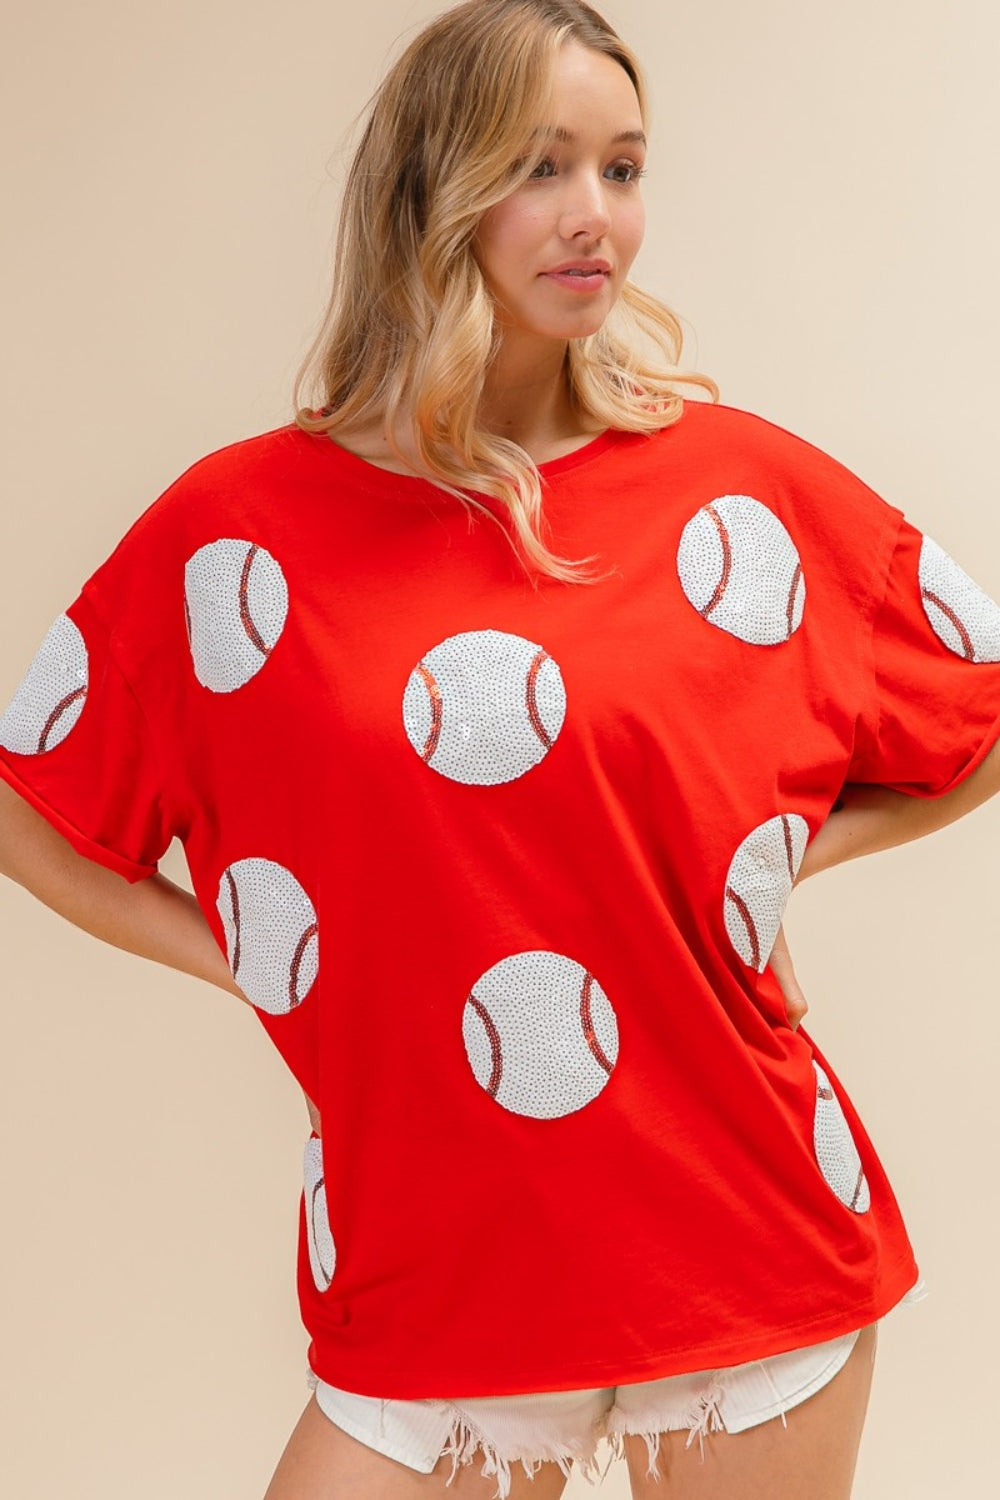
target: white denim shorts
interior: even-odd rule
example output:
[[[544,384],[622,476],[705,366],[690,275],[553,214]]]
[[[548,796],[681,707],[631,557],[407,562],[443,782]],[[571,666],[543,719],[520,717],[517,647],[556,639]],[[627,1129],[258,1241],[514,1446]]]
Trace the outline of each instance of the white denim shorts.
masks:
[[[511,1464],[519,1461],[530,1478],[545,1461],[555,1461],[568,1478],[575,1467],[592,1484],[602,1475],[597,1459],[598,1444],[606,1439],[612,1451],[605,1472],[615,1457],[624,1457],[624,1435],[641,1435],[647,1444],[650,1477],[657,1476],[661,1432],[688,1430],[687,1447],[697,1439],[703,1454],[704,1437],[713,1431],[738,1432],[780,1416],[822,1388],[840,1371],[854,1347],[860,1329],[833,1339],[744,1364],[611,1387],[460,1399],[382,1399],[341,1390],[308,1374],[318,1406],[332,1422],[367,1446],[421,1473],[432,1473],[442,1456],[452,1458],[450,1485],[460,1464],[471,1463],[480,1449],[484,1457],[482,1476],[497,1475],[496,1500],[506,1500],[511,1488]],[[902,1302],[921,1301],[927,1290],[920,1280]]]
[[[450,1485],[460,1464],[470,1463],[482,1449],[482,1477],[498,1476],[494,1500],[507,1500],[511,1486],[511,1464],[519,1461],[530,1478],[545,1461],[554,1461],[569,1479],[573,1465],[593,1485],[616,1458],[624,1457],[624,1436],[641,1435],[647,1444],[649,1477],[659,1477],[658,1458],[661,1432],[688,1430],[687,1447],[697,1438],[703,1457],[704,1437],[716,1430],[734,1434],[780,1416],[822,1389],[845,1365],[861,1329],[833,1339],[734,1366],[609,1387],[489,1397],[402,1400],[371,1397],[336,1388],[307,1372],[319,1408],[336,1425],[372,1449],[421,1473],[432,1473],[442,1456],[452,1458]],[[921,1301],[928,1293],[922,1278],[903,1298],[900,1305]],[[610,1445],[611,1456],[602,1474],[596,1452],[602,1439]]]

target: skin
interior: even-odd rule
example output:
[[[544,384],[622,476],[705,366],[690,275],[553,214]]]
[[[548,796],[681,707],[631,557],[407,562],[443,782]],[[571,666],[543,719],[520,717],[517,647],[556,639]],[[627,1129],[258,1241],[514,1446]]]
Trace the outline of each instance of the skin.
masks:
[[[633,1500],[804,1500],[849,1500],[872,1379],[878,1326],[863,1328],[847,1362],[833,1380],[786,1414],[786,1427],[778,1417],[735,1435],[713,1432],[705,1442],[703,1462],[697,1441],[688,1448],[686,1431],[662,1433],[658,1460],[660,1478],[647,1478],[648,1456],[645,1439],[639,1435],[625,1438],[625,1456]],[[431,1474],[421,1474],[371,1449],[328,1421],[313,1400],[306,1406],[263,1500],[342,1500],[361,1495],[367,1500],[421,1500],[494,1496],[496,1476],[482,1477],[482,1454],[458,1469],[450,1485],[451,1458],[441,1458]],[[557,1500],[569,1483],[555,1462],[544,1463],[530,1478],[517,1462],[511,1464],[511,1500]]]
[[[616,61],[571,42],[563,47],[556,69],[553,127],[573,137],[567,141],[542,133],[534,144],[538,159],[533,178],[483,216],[473,243],[475,255],[496,305],[496,319],[504,335],[501,351],[490,373],[481,414],[489,431],[542,450],[579,435],[579,419],[570,406],[563,373],[568,340],[598,333],[619,297],[644,237],[645,215],[639,180],[647,156],[639,103],[630,79]],[[599,294],[582,296],[561,286],[544,273],[570,260],[594,258],[606,259],[612,268]],[[624,134],[639,136],[638,140],[618,140]]]
[[[597,331],[617,297],[641,243],[644,219],[639,189],[620,164],[643,167],[642,146],[614,144],[614,136],[642,128],[638,100],[624,70],[607,58],[570,43],[560,55],[553,126],[575,138],[570,141],[540,140],[538,174],[483,218],[475,248],[503,324],[504,343],[485,395],[482,416],[487,428],[520,443],[538,463],[571,450],[592,437],[571,410],[563,375],[567,339]],[[776,1419],[739,1435],[711,1434],[702,1465],[697,1445],[685,1450],[686,1434],[664,1434],[660,1459],[669,1484],[645,1479],[646,1445],[640,1437],[625,1440],[633,1496],[668,1496],[677,1500],[800,1500],[848,1500],[870,1388],[877,1331],[864,1329],[850,1358],[834,1380],[787,1415],[787,1429]],[[245,1001],[194,897],[160,874],[134,884],[77,854],[46,820],[0,780],[0,870],[59,914],[103,941],[196,977]],[[497,1482],[479,1475],[480,1462],[464,1466],[449,1487],[450,1459],[425,1476],[375,1452],[334,1426],[310,1399],[273,1476],[264,1500],[334,1500],[362,1494],[369,1500],[492,1495]],[[799,881],[838,864],[922,837],[968,813],[1000,789],[1000,744],[957,789],[938,799],[915,799],[877,787],[845,788],[842,802],[808,845]],[[614,273],[595,298],[577,296],[544,279],[544,271],[568,259],[592,257],[610,260]],[[562,1494],[566,1481],[556,1465],[546,1462],[531,1480],[513,1465],[511,1500],[546,1500]],[[807,1009],[782,932],[771,963],[784,991],[790,1024],[797,1027]],[[388,469],[400,468],[382,434],[368,429],[337,437],[361,457]],[[307,1098],[311,1125],[319,1131],[319,1114]]]
[[[573,134],[572,142],[541,137],[533,144],[538,156],[537,176],[485,214],[472,246],[496,305],[504,344],[489,371],[480,414],[482,428],[521,445],[537,463],[561,456],[590,440],[600,428],[583,424],[569,398],[563,373],[568,341],[598,332],[618,298],[643,239],[645,212],[637,173],[644,169],[646,151],[642,141],[617,142],[618,134],[644,132],[637,95],[625,71],[611,59],[571,42],[563,47],[556,70],[552,128]],[[544,272],[571,259],[606,259],[614,270],[596,296],[580,296],[545,278]],[[376,425],[337,429],[335,440],[358,456],[394,472],[413,472],[395,458],[385,433]],[[404,454],[414,452],[404,421],[395,435]]]

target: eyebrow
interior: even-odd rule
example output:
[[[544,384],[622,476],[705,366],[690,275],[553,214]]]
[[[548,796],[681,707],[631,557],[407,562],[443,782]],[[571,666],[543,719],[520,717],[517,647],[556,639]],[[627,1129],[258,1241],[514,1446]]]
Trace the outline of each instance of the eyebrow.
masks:
[[[570,143],[575,141],[579,138],[573,133],[561,127],[538,127],[532,133],[533,138],[542,135],[561,142]],[[645,135],[641,130],[627,130],[619,133],[612,138],[612,144],[627,143],[639,143],[646,147],[647,143]]]

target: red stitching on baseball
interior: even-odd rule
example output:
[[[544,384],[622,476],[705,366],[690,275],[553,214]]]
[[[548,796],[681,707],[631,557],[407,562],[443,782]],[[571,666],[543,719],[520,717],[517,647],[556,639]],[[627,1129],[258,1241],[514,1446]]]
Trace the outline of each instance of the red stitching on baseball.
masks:
[[[44,752],[47,748],[47,740],[57,721],[73,703],[86,695],[87,688],[83,687],[64,697],[55,707],[50,714],[43,727],[38,744],[38,753]]]
[[[613,1065],[606,1055],[597,1037],[593,1022],[591,999],[594,978],[591,973],[586,972],[581,991],[581,1023],[585,1039],[597,1062],[610,1077]]]
[[[313,1189],[310,1213],[313,1244],[316,1252],[316,1262],[319,1267],[320,1273],[325,1282],[325,1287],[329,1287],[332,1279],[327,1273],[320,1254],[319,1241],[316,1226],[316,1207],[318,1195],[324,1187],[325,1179],[322,1175]]]
[[[732,565],[732,553],[728,533],[721,518],[710,504],[703,508],[713,521],[719,534],[723,557],[723,566],[720,580],[709,602],[700,612],[703,618],[707,618],[717,606],[723,597],[730,577]]]
[[[924,600],[933,604],[948,618],[959,635],[962,645],[965,660],[973,661],[975,657],[975,651],[973,643],[965,626],[956,613],[937,595],[928,589],[924,588],[921,595]]]
[[[743,920],[751,946],[751,961],[752,967],[759,970],[760,962],[760,946],[757,931],[747,904],[735,889],[730,884],[726,892],[727,897],[732,900]]]
[[[794,853],[792,842],[790,823],[787,815],[781,815],[781,821],[783,830],[787,865],[790,879],[794,885],[795,878]]]
[[[235,979],[239,967],[241,955],[241,929],[238,890],[230,867],[225,870],[225,876],[229,884],[230,895],[235,933],[235,938],[232,965],[232,972]]]
[[[290,969],[289,990],[289,1002],[292,1009],[301,1003],[303,997],[298,995],[298,980],[305,949],[309,942],[318,932],[318,924],[314,921],[303,933],[296,948]]]
[[[487,1092],[495,1098],[501,1082],[503,1067],[502,1050],[498,1031],[489,1013],[473,992],[471,991],[468,1002],[480,1017],[487,1034],[491,1050],[492,1065],[490,1078],[486,1086]]]
[[[544,662],[550,659],[544,649],[539,649],[532,661],[528,672],[526,693],[527,713],[533,729],[546,750],[551,749],[552,741],[545,728],[538,708],[536,692],[537,679]]]
[[[787,628],[787,635],[789,639],[794,630],[794,610],[796,593],[802,577],[802,566],[799,560],[794,571],[790,588],[786,612]]]
[[[856,1206],[861,1194],[862,1189],[865,1183],[864,1170],[860,1167],[856,1187],[850,1205],[852,1210],[856,1210]]]
[[[441,691],[433,675],[425,663],[421,662],[416,669],[424,682],[431,704],[431,726],[421,755],[425,763],[430,761],[438,746],[443,725],[443,704]]]
[[[260,549],[256,544],[252,544],[245,558],[239,588],[239,602],[241,622],[249,639],[265,658],[269,656],[272,648],[268,646],[260,634],[250,614],[248,595],[249,578],[253,562]]]

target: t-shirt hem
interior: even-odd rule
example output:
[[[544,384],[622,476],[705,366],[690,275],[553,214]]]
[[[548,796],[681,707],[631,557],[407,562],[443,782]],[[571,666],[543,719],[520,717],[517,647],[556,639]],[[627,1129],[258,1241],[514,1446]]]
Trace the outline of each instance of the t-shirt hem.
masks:
[[[993,722],[972,755],[946,784],[938,788],[928,788],[919,784],[901,782],[895,783],[889,782],[881,784],[887,789],[924,800],[935,800],[944,796],[956,789],[981,766],[1000,738],[1000,715]]]
[[[78,853],[120,875],[134,884],[158,872],[158,866],[137,863],[91,839],[43,799],[25,782],[20,779],[6,762],[0,759],[0,775],[12,789],[42,815],[57,832],[68,841]]]
[[[726,1368],[820,1343],[858,1330],[882,1318],[920,1285],[919,1271],[911,1261],[906,1263],[912,1273],[904,1289],[837,1310],[771,1328],[763,1334],[686,1349],[681,1359],[671,1350],[654,1351],[632,1360],[574,1363],[572,1377],[524,1377],[514,1383],[508,1378],[493,1379],[487,1388],[469,1390],[469,1382],[460,1383],[461,1389],[442,1392],[440,1381],[433,1392],[402,1389],[394,1376],[385,1383],[393,1389],[360,1390],[347,1373],[334,1370],[317,1357],[315,1341],[310,1349],[310,1365],[315,1375],[327,1384],[359,1394],[399,1400],[454,1399],[602,1388]],[[895,1289],[900,1284],[895,1274],[888,1279]]]

